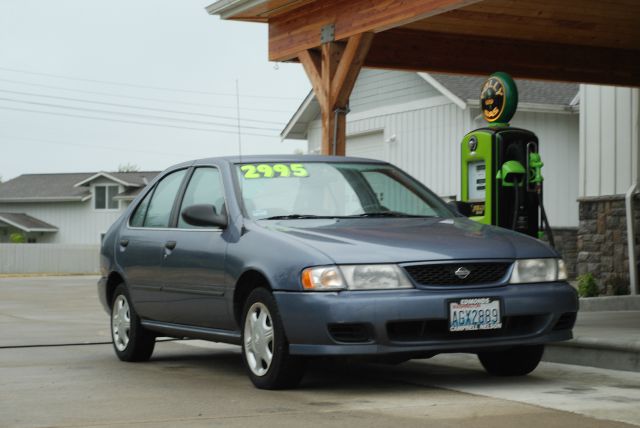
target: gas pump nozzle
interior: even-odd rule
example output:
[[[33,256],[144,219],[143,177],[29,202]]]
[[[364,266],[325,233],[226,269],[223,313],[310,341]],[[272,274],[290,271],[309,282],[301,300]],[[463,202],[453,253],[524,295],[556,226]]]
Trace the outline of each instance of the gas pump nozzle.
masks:
[[[497,180],[501,181],[502,187],[514,187],[514,205],[511,225],[511,229],[515,230],[522,225],[519,225],[520,202],[522,199],[520,194],[522,185],[526,182],[526,178],[527,174],[525,169],[520,162],[513,160],[509,160],[502,165],[496,176]]]

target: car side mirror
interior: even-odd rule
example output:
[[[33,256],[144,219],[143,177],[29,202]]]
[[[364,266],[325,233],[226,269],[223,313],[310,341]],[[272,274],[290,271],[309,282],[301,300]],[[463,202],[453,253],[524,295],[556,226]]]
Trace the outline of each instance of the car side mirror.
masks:
[[[181,214],[183,220],[190,225],[202,227],[215,227],[226,228],[228,224],[226,215],[217,213],[215,206],[206,204],[199,204],[190,206],[184,209]]]
[[[451,209],[456,213],[462,216],[468,217],[472,216],[471,204],[461,201],[450,201],[448,204]]]

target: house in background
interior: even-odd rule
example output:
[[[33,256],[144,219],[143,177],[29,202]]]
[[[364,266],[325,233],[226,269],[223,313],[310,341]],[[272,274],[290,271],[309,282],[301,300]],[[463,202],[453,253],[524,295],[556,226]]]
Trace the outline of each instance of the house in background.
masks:
[[[90,173],[32,174],[21,175],[0,185],[0,243],[9,242],[10,236],[15,233],[21,233],[31,243],[82,244],[99,244],[102,236],[138,194],[159,172],[96,172]]]
[[[460,191],[460,143],[464,135],[474,129],[486,126],[480,112],[479,93],[486,78],[435,73],[416,73],[395,71],[364,69],[358,78],[350,99],[350,112],[347,117],[347,131],[346,154],[391,162],[414,176],[443,198],[457,199]],[[544,200],[549,220],[556,233],[559,249],[567,260],[572,274],[575,274],[576,250],[576,236],[579,223],[578,197],[579,193],[579,135],[580,121],[579,110],[579,84],[523,80],[516,80],[519,91],[519,108],[510,125],[531,130],[539,136],[541,156],[545,164],[542,172],[545,178]],[[281,134],[282,138],[308,140],[308,153],[318,153],[321,142],[321,126],[320,109],[314,95],[310,93],[295,113]]]

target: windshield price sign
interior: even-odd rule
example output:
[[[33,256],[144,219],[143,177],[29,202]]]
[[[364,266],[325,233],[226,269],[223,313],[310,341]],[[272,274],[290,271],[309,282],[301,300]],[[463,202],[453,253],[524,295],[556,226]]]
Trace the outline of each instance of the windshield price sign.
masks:
[[[468,331],[498,329],[502,328],[499,300],[488,298],[469,298],[449,303],[449,330],[453,332],[460,331]]]
[[[250,164],[242,165],[240,168],[245,179],[273,178],[288,177],[295,177],[300,178],[310,176],[304,165],[297,163],[286,164],[282,163],[277,164]]]

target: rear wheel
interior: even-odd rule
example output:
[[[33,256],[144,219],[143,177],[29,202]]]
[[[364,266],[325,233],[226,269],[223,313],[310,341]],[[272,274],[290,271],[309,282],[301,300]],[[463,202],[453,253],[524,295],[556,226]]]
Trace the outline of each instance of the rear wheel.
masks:
[[[498,376],[522,376],[531,373],[538,365],[544,352],[544,345],[534,345],[530,346],[520,346],[500,351],[482,352],[478,353],[478,357],[485,370],[490,374]]]
[[[130,302],[130,299],[126,288],[122,283],[116,287],[112,301],[111,322],[111,331],[114,349],[116,354],[120,360],[132,362],[148,360],[152,355],[155,345],[155,335],[144,328],[141,324],[139,318]]]
[[[257,388],[264,389],[285,389],[297,386],[304,374],[304,359],[289,355],[288,345],[281,320],[275,300],[269,291],[263,288],[257,288],[250,293],[244,306],[242,321],[242,349],[243,359],[250,379]]]

